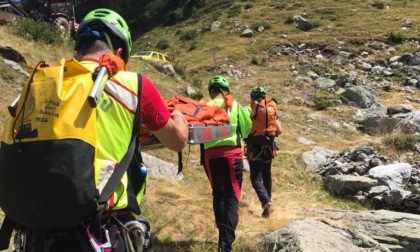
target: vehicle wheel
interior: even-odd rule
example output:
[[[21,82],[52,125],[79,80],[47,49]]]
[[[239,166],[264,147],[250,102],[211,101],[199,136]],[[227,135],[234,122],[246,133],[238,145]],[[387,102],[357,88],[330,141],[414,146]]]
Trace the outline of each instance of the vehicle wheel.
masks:
[[[58,29],[63,38],[67,38],[70,37],[70,26],[67,20],[63,17],[59,17],[55,19],[54,19],[53,23]]]

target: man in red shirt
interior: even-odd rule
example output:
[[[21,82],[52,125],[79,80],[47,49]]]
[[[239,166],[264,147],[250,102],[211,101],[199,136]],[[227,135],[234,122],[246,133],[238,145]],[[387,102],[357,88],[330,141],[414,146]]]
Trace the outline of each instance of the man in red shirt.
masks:
[[[125,64],[129,59],[132,47],[131,36],[127,25],[120,15],[111,10],[105,9],[97,9],[88,13],[79,27],[76,37],[76,54],[75,59],[92,72],[98,67],[101,60],[101,56],[109,54],[112,59],[120,64],[123,70],[118,71],[108,80],[98,104],[97,115],[97,124],[98,146],[96,158],[105,165],[111,163],[113,167],[118,164],[116,152],[126,146],[128,141],[127,136],[132,135],[133,119],[137,109],[140,105],[140,122],[144,125],[157,137],[159,141],[172,151],[179,152],[187,145],[188,135],[187,124],[181,112],[176,110],[171,113],[167,109],[159,92],[148,78],[132,72],[125,71]],[[136,239],[124,234],[126,228],[123,224],[134,220],[136,215],[141,214],[139,206],[142,194],[142,182],[139,182],[140,172],[136,154],[126,172],[126,183],[120,182],[123,186],[118,186],[111,198],[100,222],[101,226],[109,232],[109,246],[112,246],[112,251],[119,252],[131,251],[130,247],[136,247]],[[100,247],[95,247],[93,243],[99,246],[105,244],[100,240],[101,234],[91,232],[97,240],[93,241],[91,235],[85,227],[92,223],[88,221],[78,227],[51,233],[27,233],[25,252],[46,251],[52,252],[89,251],[111,251],[111,247],[104,250]],[[138,92],[141,92],[139,103],[138,99]]]

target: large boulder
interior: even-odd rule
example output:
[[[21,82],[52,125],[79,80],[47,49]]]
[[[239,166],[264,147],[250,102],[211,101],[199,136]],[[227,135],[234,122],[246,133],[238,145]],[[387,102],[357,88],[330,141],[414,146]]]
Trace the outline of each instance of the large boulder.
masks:
[[[354,211],[334,210],[307,210],[305,213],[306,217],[301,219],[297,219],[281,229],[273,232],[262,239],[261,244],[262,251],[267,252],[336,252],[388,252],[392,251],[399,252],[411,252],[420,251],[420,215],[389,211],[385,210],[371,211]]]

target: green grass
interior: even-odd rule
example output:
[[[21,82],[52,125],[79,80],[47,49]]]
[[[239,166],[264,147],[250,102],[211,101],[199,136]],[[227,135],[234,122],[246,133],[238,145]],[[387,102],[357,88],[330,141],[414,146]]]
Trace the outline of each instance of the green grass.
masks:
[[[54,45],[63,44],[64,40],[57,29],[53,26],[45,22],[37,22],[31,19],[19,19],[18,21],[10,25],[9,26],[11,32],[28,40],[32,40],[37,42],[41,42],[50,45]]]
[[[237,239],[234,245],[235,251],[259,252],[257,242],[264,236],[284,226],[295,218],[301,217],[300,208],[332,208],[358,210],[370,208],[357,203],[335,198],[325,191],[321,182],[305,169],[301,159],[302,152],[309,150],[314,146],[304,146],[295,140],[301,136],[315,141],[316,145],[338,151],[378,139],[344,127],[335,128],[325,123],[329,121],[344,123],[352,122],[355,108],[335,104],[337,97],[331,93],[317,92],[315,101],[307,99],[315,92],[311,84],[298,81],[290,68],[294,65],[299,71],[299,62],[308,61],[317,65],[312,70],[320,74],[327,72],[337,72],[338,68],[332,61],[301,58],[297,59],[292,55],[281,53],[272,58],[266,57],[276,53],[273,48],[304,43],[315,47],[321,46],[337,53],[339,42],[343,42],[343,48],[357,54],[363,51],[371,51],[370,60],[385,60],[392,55],[373,54],[375,50],[366,43],[371,41],[386,42],[392,33],[395,51],[392,56],[418,51],[417,43],[406,43],[408,39],[419,40],[419,33],[415,28],[401,30],[402,18],[412,20],[414,24],[420,23],[420,1],[392,1],[390,9],[381,9],[364,0],[320,0],[316,2],[300,1],[226,1],[211,1],[204,7],[185,11],[177,10],[175,17],[181,20],[189,15],[190,19],[170,26],[159,25],[133,41],[133,52],[148,50],[166,50],[174,60],[176,75],[161,74],[149,63],[130,59],[128,69],[144,74],[156,85],[164,98],[183,96],[188,84],[198,90],[198,95],[208,99],[206,84],[211,76],[221,74],[228,76],[234,96],[243,106],[249,103],[249,90],[258,84],[270,85],[269,94],[279,100],[279,116],[285,131],[279,138],[283,146],[273,164],[273,193],[277,207],[273,217],[268,223],[259,217],[261,208],[255,193],[251,187],[248,173],[244,173],[243,197],[240,209],[241,217],[237,232]],[[183,172],[185,181],[174,182],[152,179],[148,187],[142,206],[143,212],[142,216],[152,224],[152,234],[155,244],[155,251],[215,251],[217,236],[212,209],[210,188],[202,167],[198,165],[198,148],[192,146],[189,161]],[[71,50],[71,45],[64,45],[60,52],[47,41],[30,38],[30,42],[17,39],[5,45],[15,47],[28,59],[29,66],[41,58],[60,60],[63,51]],[[0,62],[0,88],[4,96],[0,118],[4,120],[8,104],[17,92],[12,84],[22,85],[25,79]],[[383,150],[395,148],[402,151],[411,149],[417,138],[406,136],[389,139]],[[318,27],[307,32],[299,31],[293,23],[292,16],[305,13],[304,18]],[[253,28],[256,24],[270,27],[250,38],[240,38],[240,30],[246,26]],[[177,154],[163,149],[148,152],[173,164],[177,162]],[[221,30],[210,32],[210,25],[214,20],[222,21]],[[324,116],[325,120],[310,120],[307,115],[316,113]],[[395,83],[406,75],[394,71]],[[155,6],[164,8],[164,0],[150,2]],[[402,93],[387,94],[390,101]],[[1,33],[0,43],[11,35]],[[134,23],[151,25],[139,19]],[[404,38],[401,44],[396,43],[399,38]],[[19,32],[19,36],[27,37],[24,32]],[[413,107],[419,109],[419,105],[412,103]],[[150,11],[151,5],[143,7]],[[290,102],[282,102],[283,97]],[[183,151],[186,158],[188,150]],[[264,64],[258,61],[264,59]],[[284,33],[287,37],[280,37]]]
[[[393,135],[388,135],[383,138],[383,143],[387,146],[392,148],[397,151],[401,152],[406,151],[413,151],[417,148],[415,146],[420,143],[420,135],[408,134],[391,134]]]

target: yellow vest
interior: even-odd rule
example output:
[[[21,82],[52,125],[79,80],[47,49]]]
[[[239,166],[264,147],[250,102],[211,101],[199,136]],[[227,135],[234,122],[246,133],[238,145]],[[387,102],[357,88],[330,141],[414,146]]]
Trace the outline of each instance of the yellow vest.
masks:
[[[100,192],[105,185],[115,166],[123,157],[127,150],[129,145],[133,130],[135,112],[138,106],[137,100],[138,84],[138,78],[135,72],[120,71],[108,80],[103,93],[97,105],[97,151],[95,163],[95,181]],[[126,189],[128,185],[127,172],[123,177],[113,196],[115,205],[110,207],[114,210],[125,209],[128,205],[128,197]],[[85,61],[80,63],[92,71],[99,65],[97,63]],[[144,184],[143,187],[137,195],[137,203],[140,204],[144,191]]]

